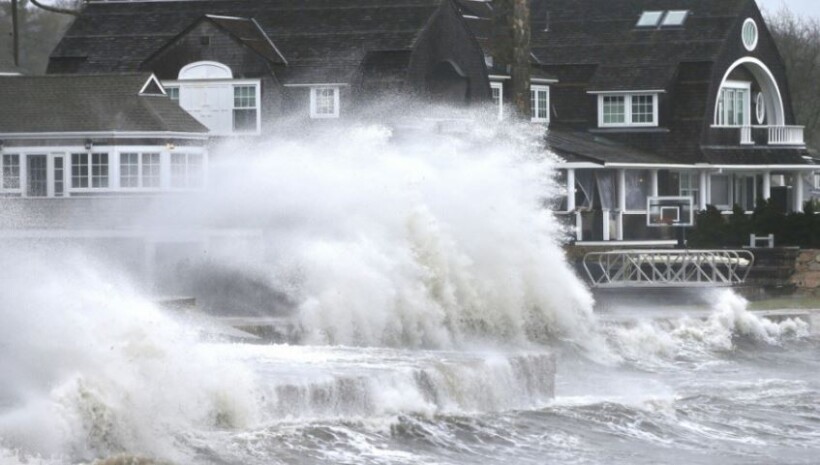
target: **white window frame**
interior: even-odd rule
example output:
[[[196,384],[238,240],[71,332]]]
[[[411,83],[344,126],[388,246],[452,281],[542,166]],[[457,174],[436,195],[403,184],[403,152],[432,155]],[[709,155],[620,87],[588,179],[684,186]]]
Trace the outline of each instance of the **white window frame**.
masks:
[[[659,124],[658,92],[623,92],[621,93],[602,93],[598,94],[598,125],[602,128],[616,128],[639,127],[657,127]],[[652,96],[653,113],[652,115],[653,119],[651,122],[637,123],[632,122],[633,111],[632,106],[632,97]],[[615,97],[624,99],[625,123],[604,123],[604,97]]]
[[[204,188],[206,183],[207,165],[207,158],[204,153],[178,150],[172,150],[168,155],[168,177],[169,181],[168,186],[171,190],[200,190]],[[183,185],[175,184],[174,171],[174,156],[184,156],[184,168],[185,172],[182,177],[184,181]],[[190,159],[197,156],[199,160],[200,171],[198,175],[199,179],[197,181],[196,173],[192,173]]]
[[[728,127],[733,128],[751,126],[752,122],[751,107],[751,82],[741,81],[730,81],[726,80],[718,92],[718,96],[716,101],[714,127]],[[728,107],[723,100],[724,91],[726,89],[746,91],[743,101],[744,108],[743,113],[745,121],[741,124],[728,124]]]
[[[324,85],[310,86],[309,99],[310,119],[323,119],[338,118],[340,114],[340,86]],[[317,106],[318,102],[317,95],[320,90],[325,90],[329,89],[333,91],[334,108],[332,113],[319,113],[317,110]]]
[[[678,195],[684,197],[692,197],[694,205],[698,205],[700,201],[701,190],[700,187],[700,175],[698,172],[690,171],[677,171],[678,179],[678,184],[679,190]],[[684,187],[684,177],[686,180],[686,187]]]
[[[181,105],[182,95],[185,90],[186,84],[204,84],[218,82],[228,82],[231,84],[230,107],[226,109],[231,113],[231,131],[227,133],[221,133],[211,132],[211,135],[218,136],[230,136],[257,135],[261,134],[262,107],[261,106],[261,80],[255,79],[244,79],[240,80],[232,79],[188,79],[184,80],[180,80],[162,81],[162,85],[166,90],[170,88],[175,88],[179,90],[176,102]],[[255,87],[256,119],[256,131],[233,131],[234,123],[233,117],[235,108],[234,93],[236,87],[249,87],[251,86]]]
[[[535,92],[535,96],[531,100],[533,104],[531,110],[532,114],[531,117],[531,122],[542,123],[550,123],[550,86],[546,85],[541,85],[531,84],[530,89],[531,92]],[[538,95],[540,93],[546,93],[546,118],[540,118],[537,116],[540,109],[538,105],[539,100]]]
[[[118,163],[119,171],[118,176],[119,184],[119,188],[125,191],[133,191],[137,190],[144,191],[159,191],[162,187],[162,151],[158,150],[149,151],[143,150],[123,150],[118,153]],[[123,176],[122,166],[123,156],[127,154],[137,154],[137,165],[136,163],[137,172],[136,176],[137,182],[137,186],[125,186],[122,184]],[[146,186],[146,167],[151,166],[145,162],[149,155],[156,155],[157,161],[158,172],[156,185]]]
[[[23,162],[24,157],[21,153],[14,151],[7,152],[0,152],[0,192],[7,193],[22,194],[23,190],[23,181],[22,179],[24,171]],[[5,182],[5,158],[8,156],[17,156],[17,188],[12,188],[6,187]]]
[[[259,85],[232,83],[232,106],[231,110],[232,120],[232,130],[233,134],[259,134],[261,131],[261,113],[260,100],[261,94]],[[256,113],[256,122],[254,130],[236,131],[236,121],[235,114],[236,110],[254,110]],[[254,90],[254,107],[236,107],[236,94],[237,88],[246,88],[251,86]]]
[[[755,21],[751,18],[747,18],[744,22],[741,31],[741,40],[745,48],[750,52],[755,50],[758,44],[759,40],[759,29]],[[753,41],[747,41],[747,32],[754,34]]]
[[[498,117],[499,121],[504,119],[504,112],[503,108],[504,106],[503,91],[504,85],[503,87],[503,82],[494,81],[490,82],[491,92],[498,90],[498,104],[497,102]],[[494,95],[492,98],[495,99]]]

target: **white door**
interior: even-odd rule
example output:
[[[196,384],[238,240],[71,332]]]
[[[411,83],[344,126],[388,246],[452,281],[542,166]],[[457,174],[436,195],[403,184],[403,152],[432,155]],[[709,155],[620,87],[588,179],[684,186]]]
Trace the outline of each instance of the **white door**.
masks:
[[[232,120],[232,87],[230,83],[185,83],[180,90],[180,105],[193,116],[215,134],[231,134],[233,129]]]

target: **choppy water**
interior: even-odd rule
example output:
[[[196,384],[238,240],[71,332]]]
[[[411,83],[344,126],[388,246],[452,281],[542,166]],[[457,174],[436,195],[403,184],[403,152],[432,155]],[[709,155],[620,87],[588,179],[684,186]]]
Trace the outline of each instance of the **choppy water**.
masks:
[[[207,260],[187,263],[184,284],[207,306],[215,303],[293,319],[303,337],[293,345],[234,344],[201,333],[198,322],[158,309],[129,275],[83,250],[4,248],[0,254],[0,464],[133,464],[140,456],[151,463],[198,464],[656,464],[812,464],[820,454],[820,340],[801,322],[768,323],[747,312],[743,301],[729,293],[716,296],[708,319],[670,318],[659,324],[643,318],[627,325],[595,318],[592,298],[564,260],[560,225],[543,207],[558,192],[551,174],[554,160],[520,128],[511,131],[493,118],[456,138],[431,132],[402,143],[381,125],[331,128],[310,137],[276,137],[262,147],[229,147],[212,165],[215,187],[182,210],[197,227],[252,225],[265,230],[261,253],[242,254],[239,243],[207,251]],[[247,291],[217,296],[227,279]],[[284,302],[290,314],[278,315]],[[161,231],[166,224],[146,224]]]

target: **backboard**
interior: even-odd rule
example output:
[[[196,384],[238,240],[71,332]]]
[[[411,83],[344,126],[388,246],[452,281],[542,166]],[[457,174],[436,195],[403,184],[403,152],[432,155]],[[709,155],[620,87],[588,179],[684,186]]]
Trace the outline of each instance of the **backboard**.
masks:
[[[693,227],[694,219],[693,198],[688,196],[660,196],[660,197],[647,197],[647,227],[661,227],[665,226],[682,227]]]

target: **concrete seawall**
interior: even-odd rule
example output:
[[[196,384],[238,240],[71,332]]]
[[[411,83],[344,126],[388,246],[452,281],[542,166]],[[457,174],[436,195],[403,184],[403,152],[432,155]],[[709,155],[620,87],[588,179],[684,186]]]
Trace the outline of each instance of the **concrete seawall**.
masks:
[[[795,262],[795,273],[791,276],[790,281],[794,286],[798,293],[816,296],[820,297],[820,249],[803,249],[799,254]]]

